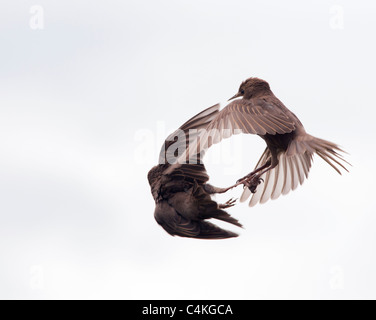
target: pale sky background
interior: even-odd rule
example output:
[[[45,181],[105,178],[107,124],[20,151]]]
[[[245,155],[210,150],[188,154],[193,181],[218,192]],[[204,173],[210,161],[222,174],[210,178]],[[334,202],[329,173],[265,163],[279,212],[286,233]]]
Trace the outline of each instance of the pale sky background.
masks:
[[[2,0],[0,9],[0,298],[68,299],[325,299],[376,298],[376,271],[375,137],[375,58],[376,2],[372,1],[76,1],[18,1]],[[154,204],[146,177],[149,169],[157,163],[159,149],[169,133],[198,112],[235,94],[240,82],[251,76],[261,77],[269,82],[273,91],[301,120],[309,133],[340,144],[349,154],[347,158],[353,165],[349,174],[339,175],[316,156],[309,180],[294,192],[277,200],[250,208],[243,202],[228,211],[244,224],[244,229],[228,227],[241,233],[237,239],[210,241],[170,237],[153,219]],[[213,184],[226,187],[252,170],[264,148],[264,142],[256,136],[237,136],[210,150],[205,162]],[[29,24],[34,14],[29,9],[40,4],[44,13],[44,28],[34,30]],[[222,202],[241,195],[241,187],[215,199]]]

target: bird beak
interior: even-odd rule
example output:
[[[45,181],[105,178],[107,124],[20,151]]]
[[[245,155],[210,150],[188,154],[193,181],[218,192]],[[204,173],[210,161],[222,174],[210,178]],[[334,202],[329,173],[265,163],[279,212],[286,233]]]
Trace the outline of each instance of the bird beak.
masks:
[[[240,92],[239,92],[236,94],[227,101],[229,101],[241,96]]]

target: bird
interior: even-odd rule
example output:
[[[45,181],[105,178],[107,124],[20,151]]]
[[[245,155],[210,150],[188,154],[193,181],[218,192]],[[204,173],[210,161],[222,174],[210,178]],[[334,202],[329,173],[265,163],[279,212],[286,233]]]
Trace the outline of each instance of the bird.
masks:
[[[251,77],[241,83],[237,93],[229,99],[230,103],[220,111],[216,115],[201,133],[195,148],[205,151],[212,145],[237,133],[256,134],[266,142],[266,147],[254,170],[237,181],[231,188],[243,184],[244,189],[239,202],[246,202],[250,196],[249,206],[252,207],[259,203],[264,203],[271,199],[276,199],[280,196],[288,193],[301,185],[308,176],[312,163],[313,155],[316,154],[325,161],[340,174],[342,169],[348,171],[345,165],[349,164],[343,157],[342,153],[346,153],[336,144],[313,136],[307,133],[303,125],[296,115],[285,106],[273,93],[268,82],[259,78]]]
[[[224,204],[219,204],[211,199],[212,194],[226,192],[230,188],[219,188],[208,184],[209,177],[201,158],[201,154],[196,155],[196,163],[179,163],[170,159],[180,147],[184,148],[188,147],[190,139],[195,139],[201,130],[207,126],[219,112],[219,104],[206,109],[187,121],[177,130],[167,137],[161,149],[158,164],[149,171],[147,176],[155,203],[154,217],[158,224],[170,235],[175,236],[204,239],[223,239],[237,237],[237,233],[223,229],[207,220],[212,218],[224,221],[239,227],[243,226],[238,220],[230,216],[224,209],[234,206],[236,200],[231,199]],[[196,131],[196,135],[187,133]],[[179,134],[184,137],[179,140]]]

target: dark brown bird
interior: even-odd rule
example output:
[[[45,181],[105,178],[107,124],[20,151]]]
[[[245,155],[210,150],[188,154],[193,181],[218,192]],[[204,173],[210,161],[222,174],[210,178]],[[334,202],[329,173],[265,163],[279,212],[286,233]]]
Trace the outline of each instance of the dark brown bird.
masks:
[[[206,128],[206,133],[201,136],[200,149],[204,150],[214,143],[217,143],[223,139],[240,132],[258,135],[265,140],[267,146],[254,171],[239,180],[235,186],[243,183],[245,187],[240,200],[245,202],[253,192],[249,205],[253,206],[259,202],[264,203],[270,199],[276,199],[282,194],[286,194],[291,190],[293,190],[307,178],[311,165],[314,152],[341,174],[340,167],[347,171],[341,161],[347,163],[338,152],[344,152],[336,144],[312,136],[307,133],[299,119],[274,95],[266,81],[256,78],[249,78],[240,85],[239,90],[231,99],[242,97],[230,103],[222,110],[216,116]]]
[[[176,236],[206,239],[221,239],[235,237],[239,236],[236,233],[222,229],[207,220],[213,218],[227,222],[240,227],[242,226],[237,220],[229,215],[224,209],[233,206],[235,201],[231,200],[221,206],[211,199],[211,194],[226,192],[230,188],[217,188],[207,183],[209,179],[205,168],[200,159],[200,154],[197,156],[197,164],[187,164],[169,163],[168,153],[173,154],[181,147],[182,140],[184,144],[189,143],[189,139],[195,139],[196,136],[192,135],[188,136],[189,131],[195,129],[199,130],[204,128],[219,114],[219,104],[205,110],[189,120],[167,138],[161,151],[160,155],[159,164],[151,169],[148,174],[148,178],[151,189],[156,205],[154,216],[156,220],[170,235]],[[185,136],[184,139],[176,139],[182,132]]]

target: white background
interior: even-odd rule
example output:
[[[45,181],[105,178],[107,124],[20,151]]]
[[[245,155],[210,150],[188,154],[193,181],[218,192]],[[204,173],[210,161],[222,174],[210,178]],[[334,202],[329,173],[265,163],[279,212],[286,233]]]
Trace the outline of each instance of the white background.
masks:
[[[375,178],[375,55],[376,6],[374,1],[41,1],[3,1],[0,8],[0,298],[228,299],[301,298],[327,299],[376,298],[376,231]],[[228,227],[241,233],[237,239],[209,241],[170,237],[153,219],[154,204],[146,177],[149,169],[157,163],[159,149],[168,134],[198,112],[235,94],[241,81],[255,75],[268,81],[273,91],[301,120],[310,134],[339,143],[350,154],[345,157],[353,164],[349,173],[341,176],[316,156],[309,180],[294,192],[277,200],[251,208],[242,202],[228,211],[244,224],[244,229]],[[252,170],[264,148],[264,142],[257,136],[237,136],[210,150],[205,162],[213,184],[226,187]],[[44,9],[44,29],[30,28],[30,8],[37,4]],[[216,198],[222,202],[242,194],[239,188]]]

